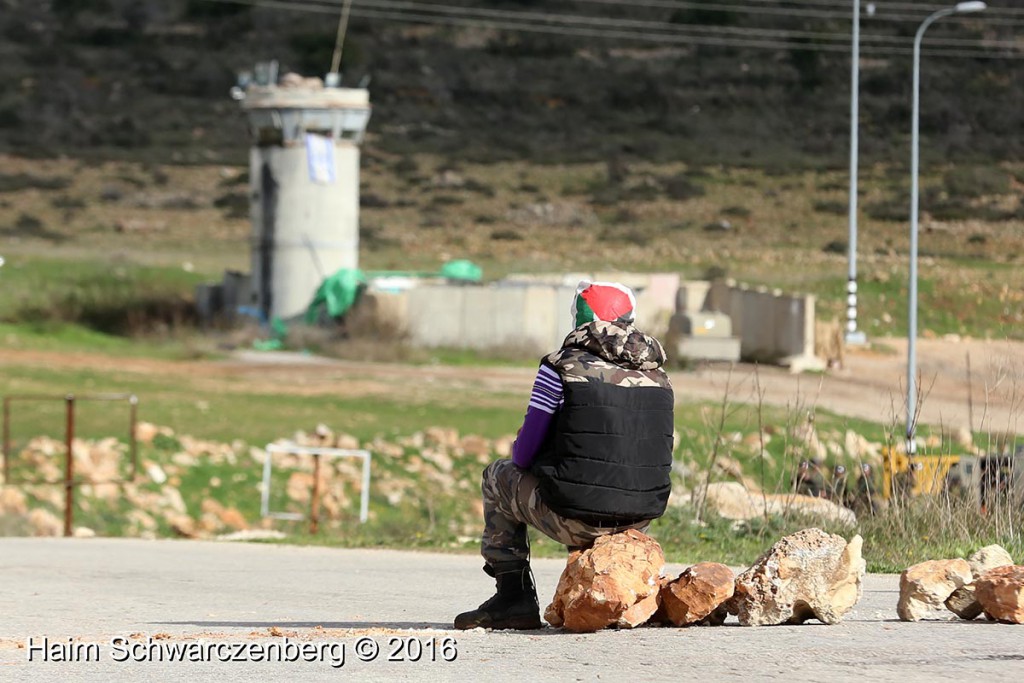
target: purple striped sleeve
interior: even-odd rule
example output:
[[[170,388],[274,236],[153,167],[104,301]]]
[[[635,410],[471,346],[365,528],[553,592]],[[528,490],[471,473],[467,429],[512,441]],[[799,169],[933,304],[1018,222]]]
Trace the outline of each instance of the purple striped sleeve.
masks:
[[[515,465],[526,470],[531,466],[553,422],[555,414],[563,402],[563,390],[561,380],[557,373],[543,364],[538,371],[524,420],[512,449],[512,458]]]

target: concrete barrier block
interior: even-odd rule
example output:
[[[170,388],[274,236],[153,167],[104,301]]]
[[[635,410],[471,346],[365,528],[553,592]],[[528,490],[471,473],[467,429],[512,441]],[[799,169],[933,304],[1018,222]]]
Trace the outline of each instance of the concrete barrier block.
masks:
[[[680,282],[677,292],[675,307],[675,313],[693,313],[705,310],[719,310],[710,306],[712,283],[705,281],[695,281],[689,280]]]
[[[566,336],[574,329],[575,325],[571,315],[571,310],[576,290],[575,286],[555,288],[553,295],[554,299],[554,335],[551,346],[551,351],[560,348]]]
[[[496,331],[496,320],[500,313],[494,306],[499,295],[499,290],[493,288],[473,287],[463,289],[460,323],[461,336],[456,345],[461,348],[484,349],[491,348],[499,343]],[[521,316],[521,312],[513,312],[509,315],[517,318]]]
[[[495,344],[508,347],[534,347],[534,343],[528,340],[531,335],[527,330],[533,324],[527,314],[527,289],[523,287],[512,287],[501,286],[490,289],[492,310],[488,313],[491,319]]]
[[[429,347],[449,346],[462,347],[464,337],[462,327],[465,292],[471,288],[438,285],[419,287],[409,291],[409,336],[414,344]]]
[[[523,343],[532,345],[542,353],[553,351],[557,346],[559,327],[557,313],[557,293],[564,288],[549,286],[532,286],[524,288],[524,310],[522,318],[522,335]],[[565,318],[569,317],[567,308]]]

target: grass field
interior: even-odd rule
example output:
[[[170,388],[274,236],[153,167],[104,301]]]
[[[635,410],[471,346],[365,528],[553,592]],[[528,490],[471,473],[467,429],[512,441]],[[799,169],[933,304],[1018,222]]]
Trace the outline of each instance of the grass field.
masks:
[[[432,425],[492,439],[513,434],[522,417],[530,373],[516,390],[377,380],[355,374],[331,384],[300,385],[281,373],[258,379],[215,370],[229,349],[252,341],[224,330],[201,335],[192,324],[190,299],[195,284],[218,279],[225,268],[247,269],[249,242],[244,169],[214,167],[157,167],[128,164],[6,158],[0,185],[0,256],[0,337],[6,350],[88,356],[90,363],[7,362],[0,378],[0,395],[132,392],[141,397],[140,418],[198,438],[258,446],[322,422],[366,442],[407,438]],[[694,278],[714,274],[818,295],[818,317],[841,317],[846,275],[844,174],[825,171],[782,175],[747,169],[635,164],[624,170],[597,164],[545,166],[520,163],[447,167],[438,158],[377,155],[364,172],[361,261],[367,269],[435,269],[450,258],[471,258],[493,279],[514,271],[583,270],[672,270]],[[939,169],[926,179],[920,283],[920,328],[923,336],[952,333],[1000,339],[1024,337],[1024,223],[1020,201],[1022,168],[1010,165],[990,169]],[[688,403],[677,412],[679,486],[692,490],[711,467],[713,481],[733,476],[714,469],[711,456],[738,463],[743,475],[767,489],[785,488],[795,463],[807,456],[806,446],[792,436],[808,420],[807,406],[788,409]],[[872,338],[905,333],[906,245],[901,176],[884,167],[864,171],[860,252],[862,325]],[[375,493],[376,518],[362,528],[341,517],[315,538],[292,523],[290,542],[472,549],[465,539],[478,524],[470,508],[480,467],[476,462],[455,473],[467,484],[453,493],[428,488],[397,506]],[[1020,531],[965,516],[951,517],[949,509],[925,506],[859,522],[871,568],[895,570],[915,559],[965,553],[996,539],[1020,555]],[[653,528],[673,559],[748,562],[781,534],[807,523],[803,518],[773,519],[741,526],[713,518],[695,525],[692,509],[674,509]],[[181,475],[180,487],[192,510],[211,495],[255,521],[258,463],[244,458],[232,466],[207,462]],[[62,404],[13,404],[12,439],[18,445],[37,435],[63,437]],[[396,358],[413,365],[529,368],[536,360],[444,350],[420,352],[405,349]],[[83,404],[77,429],[82,437],[127,436],[127,412],[122,404]],[[849,430],[879,444],[891,440],[892,427],[811,411],[819,436],[837,444]],[[126,511],[124,501],[98,504],[81,512],[97,529],[120,533]],[[170,462],[175,448],[166,442],[143,452],[158,465]],[[388,476],[407,476],[409,452],[394,462],[378,461]],[[534,550],[545,555],[561,550],[541,540]]]

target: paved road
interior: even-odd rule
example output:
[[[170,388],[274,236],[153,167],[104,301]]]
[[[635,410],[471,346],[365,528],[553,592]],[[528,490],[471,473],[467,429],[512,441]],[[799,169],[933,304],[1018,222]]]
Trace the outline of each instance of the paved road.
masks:
[[[1024,679],[1024,627],[978,622],[935,621],[906,624],[896,621],[897,577],[869,575],[863,601],[844,623],[830,628],[816,623],[790,627],[648,628],[577,635],[551,629],[523,633],[449,632],[452,614],[487,598],[491,589],[474,556],[209,542],[100,539],[11,539],[0,539],[0,681],[89,680],[218,681],[356,679],[363,680],[557,681],[824,680],[919,681],[969,679],[1017,681]],[[321,647],[315,662],[196,662],[114,661],[118,658],[156,657],[156,647],[195,642],[261,647],[288,642]],[[40,662],[44,636],[49,644],[98,643],[97,662]],[[540,559],[534,565],[542,596],[551,595],[563,562]],[[375,661],[360,662],[355,648],[368,646],[370,638],[381,650]],[[124,637],[132,649],[114,650],[109,640]],[[37,649],[30,663],[25,646],[29,636]],[[344,645],[345,664],[335,670],[330,662],[339,660]],[[213,660],[235,651],[210,650]],[[406,661],[386,661],[395,649]],[[147,650],[147,637],[158,645]],[[94,656],[82,645],[81,656]]]

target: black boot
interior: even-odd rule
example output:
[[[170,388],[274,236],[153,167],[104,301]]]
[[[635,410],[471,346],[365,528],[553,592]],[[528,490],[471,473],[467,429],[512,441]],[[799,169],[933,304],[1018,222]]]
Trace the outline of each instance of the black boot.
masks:
[[[460,630],[476,628],[527,630],[540,629],[542,626],[537,596],[529,564],[517,564],[504,567],[493,568],[485,564],[484,571],[496,579],[497,593],[474,610],[460,614],[455,618],[454,627]]]

